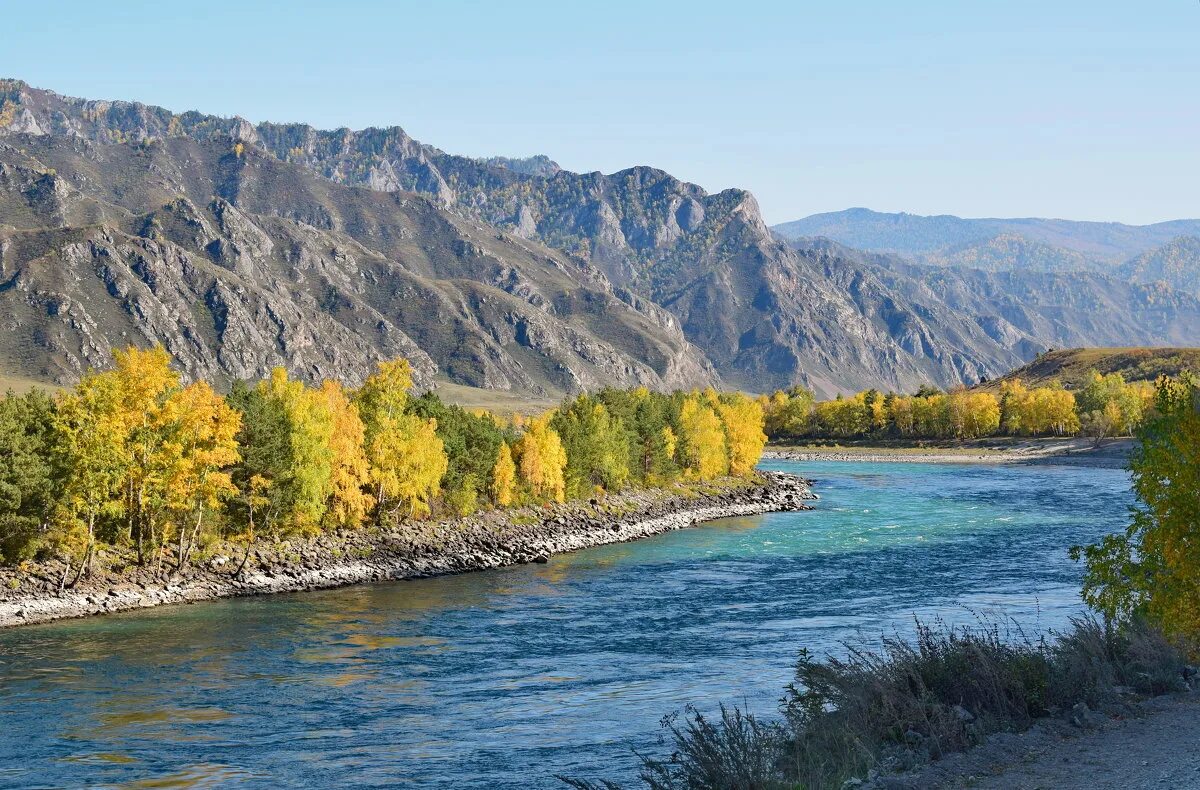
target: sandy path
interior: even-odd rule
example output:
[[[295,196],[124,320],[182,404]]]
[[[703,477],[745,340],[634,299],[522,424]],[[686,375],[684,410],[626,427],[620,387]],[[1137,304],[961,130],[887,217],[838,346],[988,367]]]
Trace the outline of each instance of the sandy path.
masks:
[[[1089,790],[1162,787],[1171,788],[1200,788],[1200,696],[1192,694],[1184,698],[1163,699],[1150,704],[1156,709],[1142,717],[1125,720],[1112,728],[1061,741],[1043,750],[1031,751],[1025,758],[1029,761],[1009,766],[999,774],[971,783],[970,787],[1009,790],[1029,788],[1047,788]]]
[[[912,774],[884,776],[867,785],[874,790],[1122,790],[1138,788],[1200,788],[1200,692],[1159,697],[1136,705],[1128,717],[1105,717],[1101,728],[1081,731],[1062,721],[1043,721],[1025,733],[991,735],[984,744],[966,752],[951,755]]]

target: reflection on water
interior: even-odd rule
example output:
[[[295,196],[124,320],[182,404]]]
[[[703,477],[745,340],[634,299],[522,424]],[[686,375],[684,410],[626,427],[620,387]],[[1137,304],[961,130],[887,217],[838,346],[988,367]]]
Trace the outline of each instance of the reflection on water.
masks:
[[[813,512],[732,519],[640,541],[554,557],[550,563],[462,576],[184,606],[0,632],[0,786],[202,787],[207,786],[432,786],[555,787],[554,773],[630,776],[636,765],[629,748],[656,749],[658,718],[686,703],[744,702],[759,712],[773,711],[800,646],[838,651],[840,640],[911,628],[912,616],[970,619],[973,611],[1003,610],[1034,631],[1055,627],[1078,610],[1078,570],[1064,549],[1122,526],[1130,499],[1128,478],[1122,471],[1063,468],[936,467],[905,464],[776,464],[818,478],[822,500]]]

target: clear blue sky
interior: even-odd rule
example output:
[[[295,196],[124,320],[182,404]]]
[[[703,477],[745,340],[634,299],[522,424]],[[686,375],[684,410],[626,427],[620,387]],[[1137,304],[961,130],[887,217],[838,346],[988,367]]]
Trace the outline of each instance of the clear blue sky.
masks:
[[[860,204],[882,210],[985,216],[1039,215],[1142,223],[1200,213],[1200,1],[1054,2],[749,2],[437,2],[260,2],[33,2],[1,3],[0,73],[69,95],[127,99],[258,120],[306,121],[323,127],[401,125],[415,137],[452,152],[478,156],[548,154],[568,169],[609,171],[649,163],[714,191],[733,185],[752,189],[771,223]]]

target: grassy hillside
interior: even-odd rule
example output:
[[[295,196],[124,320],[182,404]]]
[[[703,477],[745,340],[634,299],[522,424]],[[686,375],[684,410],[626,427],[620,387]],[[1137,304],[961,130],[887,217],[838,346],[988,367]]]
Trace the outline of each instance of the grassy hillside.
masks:
[[[53,383],[0,373],[0,397],[4,393],[10,391],[22,394],[32,389],[39,388],[47,390],[56,390],[60,387]]]
[[[538,415],[559,404],[560,399],[541,398],[529,397],[505,391],[471,387],[438,379],[432,388],[443,401],[461,406],[467,409],[485,409],[501,415],[516,413],[527,415]]]
[[[1032,385],[1042,385],[1057,378],[1068,390],[1080,387],[1087,373],[1093,368],[1104,374],[1119,372],[1129,381],[1152,381],[1160,375],[1174,375],[1183,370],[1191,370],[1200,373],[1200,348],[1077,348],[1044,353],[1026,365],[1012,371],[1002,377],[979,385],[977,389],[998,390],[1001,381],[1018,378]]]
[[[468,409],[486,409],[504,415],[515,413],[527,415],[537,415],[558,405],[560,398],[535,398],[504,391],[470,387],[438,379],[432,387],[445,402],[456,404]],[[41,381],[0,372],[0,396],[9,391],[21,394],[35,388],[58,390],[60,386],[48,381]]]

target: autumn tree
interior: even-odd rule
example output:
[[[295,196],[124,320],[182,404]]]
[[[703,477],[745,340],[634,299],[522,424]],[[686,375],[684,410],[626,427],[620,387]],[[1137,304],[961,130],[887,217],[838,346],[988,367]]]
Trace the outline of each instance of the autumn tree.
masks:
[[[286,418],[290,465],[274,483],[286,497],[286,509],[279,514],[279,525],[286,531],[308,534],[318,531],[333,493],[333,418],[321,393],[305,386],[302,382],[290,379],[284,369],[276,367],[268,380],[259,383],[258,388],[264,397],[279,404]]]
[[[179,374],[171,368],[171,357],[160,345],[146,350],[132,347],[113,352],[114,369],[92,375],[96,380],[111,380],[117,403],[117,419],[123,424],[118,436],[123,439],[127,461],[123,486],[125,498],[123,509],[127,524],[127,536],[136,544],[139,563],[144,564],[151,554],[157,565],[161,562],[171,501],[170,483],[173,469],[179,462],[180,443],[175,440],[174,412],[167,405],[181,390]]]
[[[507,507],[513,503],[515,497],[516,481],[516,468],[511,450],[508,444],[504,443],[500,447],[495,464],[492,471],[490,489],[492,502],[499,507]]]
[[[1109,435],[1123,435],[1132,433],[1141,423],[1144,409],[1149,405],[1144,383],[1128,384],[1120,373],[1104,375],[1093,369],[1088,374],[1081,389],[1076,395],[1077,411],[1083,428],[1087,434],[1096,438],[1098,442]]]
[[[520,477],[532,497],[538,500],[564,501],[566,485],[565,476],[567,457],[559,436],[550,425],[550,413],[529,420],[522,435],[514,448]]]
[[[243,415],[237,439],[242,460],[232,469],[232,479],[239,492],[230,503],[235,523],[244,528],[247,550],[259,532],[270,535],[275,533],[276,526],[292,509],[291,471],[294,465],[291,437],[291,421],[287,410],[281,401],[268,395],[264,388],[236,380],[226,400]]]
[[[946,422],[949,434],[958,439],[974,439],[994,434],[1000,427],[1000,406],[996,397],[988,392],[974,392],[963,389],[957,389],[948,394]]]
[[[1140,502],[1125,533],[1107,536],[1098,545],[1073,549],[1073,556],[1085,558],[1087,569],[1083,591],[1086,602],[1111,618],[1145,615],[1170,635],[1190,643],[1194,650],[1200,645],[1200,543],[1197,539],[1197,516],[1200,512],[1200,379],[1186,373],[1175,379],[1160,378],[1156,385],[1155,412],[1139,431],[1140,444],[1131,461],[1134,490]]]
[[[742,476],[749,475],[757,464],[767,440],[763,427],[764,418],[762,408],[759,403],[740,393],[733,393],[722,397],[716,408],[724,429],[729,461],[729,470],[731,475]]]
[[[795,388],[790,391],[777,391],[769,398],[764,406],[765,430],[766,434],[773,439],[779,438],[794,439],[804,435],[810,430],[810,419],[816,400],[810,391],[800,388]]]
[[[441,481],[449,466],[442,439],[436,434],[437,421],[406,413],[412,381],[411,369],[406,359],[378,363],[376,373],[369,377],[356,394],[355,399],[365,426],[365,447],[378,508],[383,512],[396,513],[406,507],[411,518],[431,512],[430,503],[440,490]]]
[[[812,415],[813,431],[820,436],[835,438],[852,438],[864,435],[871,428],[871,411],[867,407],[865,401],[866,393],[861,393],[845,398],[840,393],[832,400],[819,402],[815,405]]]
[[[681,464],[690,477],[703,480],[711,479],[726,474],[729,468],[729,459],[724,428],[721,420],[711,405],[709,399],[694,393],[683,398],[679,414],[678,452],[681,458]]]
[[[123,513],[127,500],[122,494],[130,459],[126,437],[128,425],[120,408],[120,391],[115,376],[92,373],[85,376],[73,390],[59,395],[54,416],[56,462],[66,471],[63,486],[63,506],[52,541],[68,562],[60,586],[65,583],[73,555],[80,560],[80,571],[90,565],[95,549],[98,522],[104,518],[115,518]]]
[[[889,400],[887,406],[889,423],[896,432],[903,437],[908,437],[914,435],[915,419],[913,405],[914,398],[897,394]]]
[[[1014,435],[1070,435],[1078,432],[1080,424],[1076,411],[1075,397],[1071,392],[1053,384],[1033,389],[1028,389],[1020,379],[1002,382],[1000,402],[1002,426],[1005,432]]]
[[[327,401],[328,395],[289,378],[285,370],[276,367],[269,379],[250,386],[239,381],[235,384],[228,398],[230,404],[244,415],[238,437],[242,459],[232,473],[239,492],[232,504],[245,525],[253,508],[264,533],[279,537],[290,533],[311,534],[320,529],[334,493],[333,477],[334,463],[334,418]],[[261,500],[254,506],[250,500]]]
[[[436,434],[436,421],[422,419],[414,415],[404,414],[394,418],[385,418],[382,424],[374,430],[367,448],[379,507],[385,512],[396,513],[405,508],[409,517],[418,517],[430,514],[432,500],[440,492],[440,481],[447,470],[448,464],[442,441]]]
[[[322,383],[319,393],[332,422],[330,438],[331,467],[330,496],[325,513],[325,523],[329,526],[355,529],[362,525],[375,505],[374,497],[364,489],[370,485],[370,469],[365,450],[365,427],[357,408],[339,382],[327,380]]]
[[[168,508],[175,516],[175,528],[178,540],[177,569],[185,566],[200,537],[206,514],[221,508],[224,502],[238,492],[228,470],[240,459],[236,439],[242,416],[205,382],[196,382],[175,393],[164,405],[162,420],[170,428],[165,455],[172,460],[167,469],[166,485]]]

